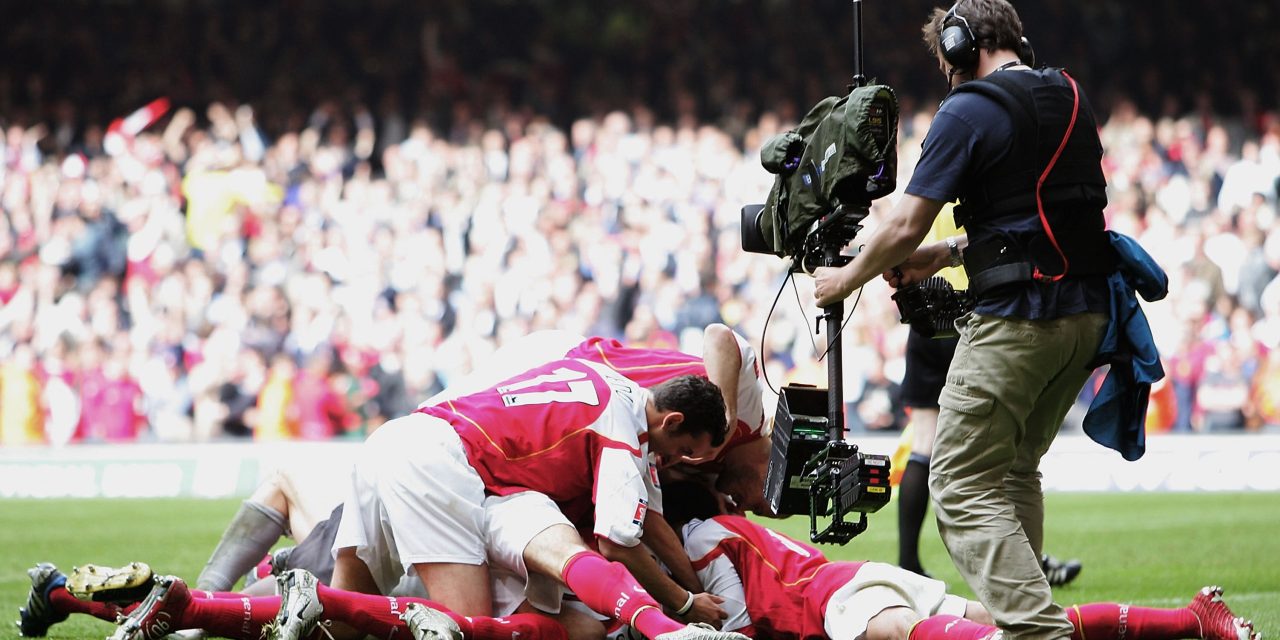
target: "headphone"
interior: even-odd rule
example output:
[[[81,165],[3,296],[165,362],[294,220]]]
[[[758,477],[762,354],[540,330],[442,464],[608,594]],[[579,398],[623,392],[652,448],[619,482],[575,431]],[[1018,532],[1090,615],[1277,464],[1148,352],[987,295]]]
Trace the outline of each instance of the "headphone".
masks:
[[[944,60],[954,69],[955,73],[972,73],[976,68],[979,61],[978,41],[967,20],[956,11],[961,1],[957,1],[947,12],[943,20],[939,40],[939,50]],[[1035,67],[1035,54],[1028,39],[1023,35],[1019,40],[1018,55],[1021,63],[1031,67]]]
[[[942,28],[939,40],[939,49],[944,60],[958,73],[972,72],[977,66],[979,58],[977,40],[969,24],[965,18],[956,12],[960,2],[956,2],[947,12],[942,22]]]

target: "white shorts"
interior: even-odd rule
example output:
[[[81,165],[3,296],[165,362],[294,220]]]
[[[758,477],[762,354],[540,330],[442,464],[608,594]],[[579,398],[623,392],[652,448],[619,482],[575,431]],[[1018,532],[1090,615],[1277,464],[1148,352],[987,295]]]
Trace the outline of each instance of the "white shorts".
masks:
[[[357,556],[368,565],[381,593],[389,593],[415,563],[450,563],[480,565],[486,563],[486,520],[484,508],[485,490],[482,480],[469,463],[458,435],[448,423],[430,416],[416,413],[387,422],[373,433],[359,449],[352,472],[352,481],[333,549],[355,547]]]
[[[902,606],[911,608],[923,618],[943,614],[963,617],[968,600],[946,593],[945,583],[885,563],[867,562],[858,570],[853,579],[834,593],[828,602],[825,612],[825,630],[830,640],[855,640],[864,637],[869,621],[879,613],[889,608]]]
[[[470,374],[450,383],[446,389],[428,399],[419,406],[428,406],[487,389],[524,372],[550,362],[562,359],[566,353],[586,340],[583,336],[564,330],[543,330],[529,334],[501,347],[485,359],[484,364],[476,367]]]
[[[560,525],[572,526],[554,502],[541,493],[532,490],[506,496],[490,496],[485,502],[491,571],[496,615],[509,615],[525,600],[539,610],[552,614],[559,613],[563,592],[560,582],[555,578],[537,573],[530,575],[524,560],[524,551],[533,538],[551,526]]]

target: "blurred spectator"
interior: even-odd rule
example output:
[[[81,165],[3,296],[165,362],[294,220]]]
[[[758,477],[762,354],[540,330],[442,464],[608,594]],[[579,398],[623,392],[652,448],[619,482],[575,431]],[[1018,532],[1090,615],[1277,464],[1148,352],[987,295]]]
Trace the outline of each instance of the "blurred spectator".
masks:
[[[255,440],[264,441],[286,440],[296,437],[299,431],[299,419],[294,401],[295,382],[298,378],[297,368],[291,356],[279,352],[271,360],[266,379],[257,397],[256,418],[253,422],[253,432]]]
[[[41,386],[36,365],[36,353],[30,344],[19,343],[0,365],[0,442],[7,446],[40,443],[45,441],[44,428],[44,407],[41,401]]]
[[[348,407],[344,377],[341,373],[341,365],[334,362],[333,355],[329,349],[322,348],[305,357],[305,366],[296,372],[292,386],[292,406],[288,412],[295,416],[297,425],[294,437],[309,440],[321,440],[333,438],[358,426],[360,417]]]
[[[906,413],[901,398],[901,388],[899,383],[891,380],[886,376],[882,358],[876,352],[872,352],[868,361],[859,364],[864,368],[863,383],[858,395],[846,400],[846,417],[848,430],[852,432],[892,432],[901,431],[906,424]]]
[[[1273,432],[1280,432],[1280,349],[1271,349],[1254,377],[1249,404],[1250,427]]]

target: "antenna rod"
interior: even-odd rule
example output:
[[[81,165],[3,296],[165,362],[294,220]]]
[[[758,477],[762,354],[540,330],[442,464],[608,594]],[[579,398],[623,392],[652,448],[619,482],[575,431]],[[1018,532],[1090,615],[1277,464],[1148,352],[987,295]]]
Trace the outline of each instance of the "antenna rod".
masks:
[[[860,87],[866,85],[866,77],[864,73],[864,63],[862,37],[862,0],[852,0],[853,10],[853,72],[852,87]]]

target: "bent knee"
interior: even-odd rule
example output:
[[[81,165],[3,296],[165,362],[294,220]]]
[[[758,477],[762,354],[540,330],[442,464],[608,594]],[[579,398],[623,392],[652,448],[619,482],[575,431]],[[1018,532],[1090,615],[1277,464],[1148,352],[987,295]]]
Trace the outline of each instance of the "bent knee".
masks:
[[[895,606],[884,610],[874,616],[868,621],[866,633],[866,640],[906,640],[913,626],[922,619],[912,608],[901,606]]]

